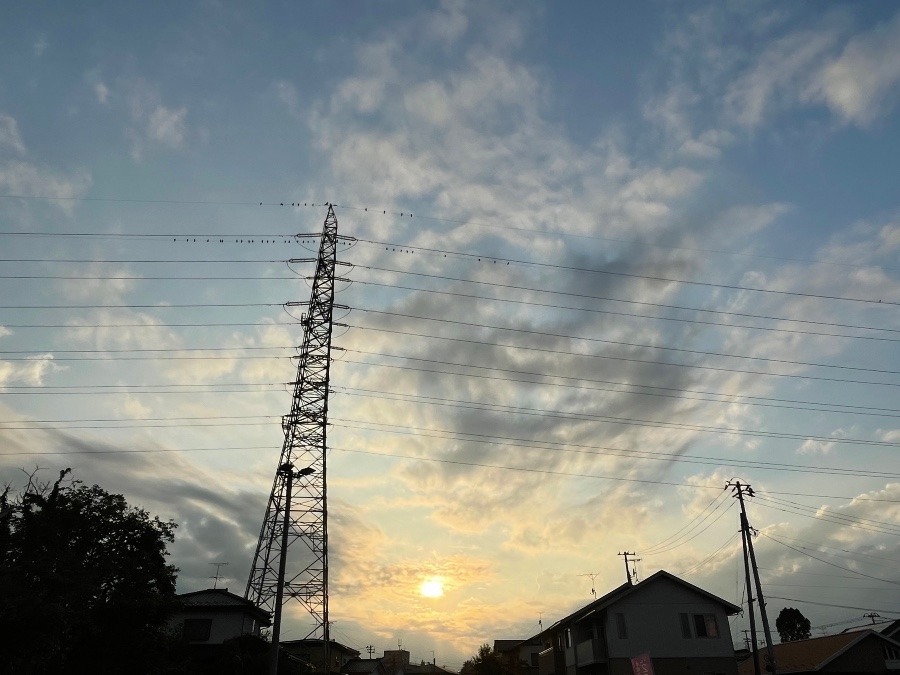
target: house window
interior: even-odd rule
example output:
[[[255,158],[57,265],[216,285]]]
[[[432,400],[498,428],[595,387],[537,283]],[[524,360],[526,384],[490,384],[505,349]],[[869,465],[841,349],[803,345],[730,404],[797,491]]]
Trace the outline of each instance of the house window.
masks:
[[[619,639],[627,639],[627,627],[625,619],[625,615],[622,613],[616,613],[617,634]]]
[[[688,639],[692,638],[692,634],[690,624],[690,619],[688,613],[681,613],[680,616],[681,629],[683,638]]]
[[[564,647],[569,648],[573,646],[572,633],[571,629],[566,629],[564,633]]]
[[[209,641],[211,630],[212,619],[186,619],[184,622],[182,635],[185,640],[191,642],[198,642]]]
[[[698,638],[715,638],[719,637],[717,622],[714,614],[693,614],[695,633]]]
[[[900,660],[900,649],[886,643],[883,643],[882,646],[883,653],[886,660]]]

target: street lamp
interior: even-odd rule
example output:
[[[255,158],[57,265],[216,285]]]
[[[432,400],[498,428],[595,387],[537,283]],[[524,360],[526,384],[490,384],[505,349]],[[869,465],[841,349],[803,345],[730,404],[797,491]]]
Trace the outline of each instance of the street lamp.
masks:
[[[293,480],[295,476],[309,476],[316,471],[310,466],[295,472],[293,466],[289,461],[278,467],[278,473],[284,476],[286,483],[285,492],[283,525],[276,595],[272,631],[272,640],[269,675],[277,675],[280,639],[280,633],[286,562],[287,556],[288,537],[290,526],[290,510]]]

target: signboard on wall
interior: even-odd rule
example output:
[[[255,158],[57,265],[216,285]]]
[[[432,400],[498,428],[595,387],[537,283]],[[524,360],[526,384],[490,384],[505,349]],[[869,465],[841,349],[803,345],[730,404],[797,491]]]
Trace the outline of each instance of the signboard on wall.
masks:
[[[651,656],[647,653],[631,658],[631,663],[634,675],[654,675]]]

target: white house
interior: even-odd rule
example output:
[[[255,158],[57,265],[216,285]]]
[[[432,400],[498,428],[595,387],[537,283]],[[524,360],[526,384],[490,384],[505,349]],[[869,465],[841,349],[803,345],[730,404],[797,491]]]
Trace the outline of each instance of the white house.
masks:
[[[178,595],[181,606],[172,616],[169,621],[170,630],[180,635],[189,643],[211,645],[220,644],[229,639],[245,635],[259,636],[261,627],[270,626],[270,617],[269,613],[256,607],[252,602],[230,592],[226,589],[209,589]]]

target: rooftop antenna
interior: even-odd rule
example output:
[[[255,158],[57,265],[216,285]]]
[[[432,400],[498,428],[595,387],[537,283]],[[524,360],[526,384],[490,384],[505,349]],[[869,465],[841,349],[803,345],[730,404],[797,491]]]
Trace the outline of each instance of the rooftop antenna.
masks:
[[[596,600],[597,596],[595,586],[595,577],[599,575],[599,573],[588,573],[584,574],[577,575],[583,577],[591,577],[591,593]]]
[[[220,576],[220,568],[229,564],[228,562],[212,562],[208,564],[216,567],[215,575],[208,577],[214,579],[214,589],[218,588],[217,587],[218,579],[225,578]]]

